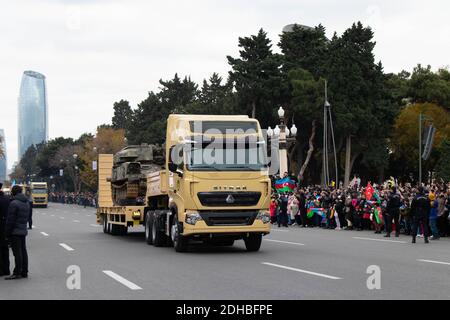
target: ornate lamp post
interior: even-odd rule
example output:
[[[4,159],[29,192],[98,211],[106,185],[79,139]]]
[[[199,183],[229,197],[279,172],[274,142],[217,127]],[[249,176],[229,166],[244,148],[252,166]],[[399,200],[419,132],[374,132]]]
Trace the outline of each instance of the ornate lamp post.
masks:
[[[281,106],[278,110],[278,115],[280,119],[280,124],[275,126],[273,130],[269,125],[267,132],[268,136],[270,139],[274,138],[279,140],[279,172],[281,177],[285,172],[288,172],[288,163],[287,150],[290,143],[295,143],[296,139],[297,132],[297,128],[294,123],[290,129],[286,126],[285,117],[285,111]]]

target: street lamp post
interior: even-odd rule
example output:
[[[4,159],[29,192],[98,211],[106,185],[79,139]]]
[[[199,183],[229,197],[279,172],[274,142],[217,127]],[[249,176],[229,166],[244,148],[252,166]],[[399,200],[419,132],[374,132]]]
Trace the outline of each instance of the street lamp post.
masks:
[[[286,126],[285,115],[285,111],[281,106],[278,110],[278,115],[280,119],[280,124],[276,126],[274,130],[269,126],[267,131],[268,137],[272,139],[274,137],[279,139],[279,170],[280,176],[287,172],[288,172],[288,162],[287,151],[289,143],[295,143],[296,139],[297,131],[297,127],[293,124],[291,130]],[[289,136],[292,135],[292,137]]]

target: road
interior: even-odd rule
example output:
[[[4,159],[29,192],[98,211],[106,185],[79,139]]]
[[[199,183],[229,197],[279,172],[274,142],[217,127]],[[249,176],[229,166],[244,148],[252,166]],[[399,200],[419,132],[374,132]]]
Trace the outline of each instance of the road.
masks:
[[[30,278],[11,281],[0,280],[0,299],[249,299],[450,299],[450,242],[448,238],[426,244],[419,237],[416,245],[410,244],[410,237],[390,238],[389,242],[381,236],[368,232],[304,229],[296,227],[278,229],[274,227],[272,233],[265,237],[261,250],[255,253],[246,253],[243,241],[237,241],[233,247],[210,247],[202,245],[193,245],[188,253],[177,253],[171,248],[158,248],[145,244],[142,227],[122,237],[103,234],[102,228],[95,223],[95,209],[51,203],[48,209],[34,209],[34,228],[27,237],[30,263]],[[372,265],[380,266],[381,274],[381,289],[369,290],[367,286],[367,268]],[[81,273],[81,289],[69,290],[66,284],[70,274],[66,272],[69,266],[78,266]]]

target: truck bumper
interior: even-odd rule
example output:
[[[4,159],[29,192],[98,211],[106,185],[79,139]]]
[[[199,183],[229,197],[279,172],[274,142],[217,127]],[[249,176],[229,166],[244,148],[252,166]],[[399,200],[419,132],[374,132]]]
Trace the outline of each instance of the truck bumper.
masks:
[[[207,226],[204,221],[198,221],[195,225],[191,225],[186,223],[183,224],[183,236],[190,236],[200,234],[224,234],[222,235],[230,234],[255,233],[270,234],[270,223],[265,224],[260,220],[255,220],[252,225],[240,226]]]

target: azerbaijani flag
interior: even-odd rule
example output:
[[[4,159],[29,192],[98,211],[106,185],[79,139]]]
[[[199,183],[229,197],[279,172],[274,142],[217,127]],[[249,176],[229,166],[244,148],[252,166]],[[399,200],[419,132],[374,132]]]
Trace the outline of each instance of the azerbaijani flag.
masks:
[[[377,224],[379,224],[379,226],[382,222],[381,213],[381,211],[379,207],[376,207],[374,211],[374,216],[376,220]]]
[[[313,214],[317,214],[323,218],[326,217],[325,210],[322,208],[309,208],[307,212],[307,217],[309,218],[311,218],[315,215]]]
[[[275,187],[278,193],[287,192],[291,192],[294,190],[295,186],[295,182],[291,179],[288,177],[275,181]]]

